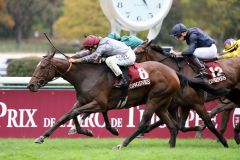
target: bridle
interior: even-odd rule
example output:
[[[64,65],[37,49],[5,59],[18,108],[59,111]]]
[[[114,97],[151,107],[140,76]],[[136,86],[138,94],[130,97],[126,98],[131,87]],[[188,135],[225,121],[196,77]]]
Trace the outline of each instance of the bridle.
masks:
[[[33,74],[32,78],[33,77],[34,77],[38,79],[38,80],[37,84],[41,87],[48,83],[49,82],[53,81],[61,77],[62,77],[70,71],[72,67],[72,63],[70,62],[69,61],[69,65],[66,71],[63,73],[57,69],[57,66],[53,64],[53,63],[52,59],[48,60],[45,60],[49,62],[47,64],[45,68],[44,66],[44,73],[45,73],[47,74],[43,75],[40,77]],[[54,67],[55,69],[55,71],[61,76],[57,77],[53,78],[53,79],[48,81],[46,80],[49,76],[49,75],[52,71]]]

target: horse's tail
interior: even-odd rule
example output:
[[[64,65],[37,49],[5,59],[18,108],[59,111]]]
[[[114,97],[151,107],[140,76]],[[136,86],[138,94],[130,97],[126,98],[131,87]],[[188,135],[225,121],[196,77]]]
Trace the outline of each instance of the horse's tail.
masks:
[[[202,80],[196,79],[190,79],[185,76],[182,74],[178,72],[177,73],[177,74],[181,84],[181,89],[182,89],[186,86],[188,85],[195,89],[201,89],[207,92],[216,96],[223,96],[227,95],[230,91],[229,89],[225,88],[220,88],[216,89],[210,86],[209,84]]]

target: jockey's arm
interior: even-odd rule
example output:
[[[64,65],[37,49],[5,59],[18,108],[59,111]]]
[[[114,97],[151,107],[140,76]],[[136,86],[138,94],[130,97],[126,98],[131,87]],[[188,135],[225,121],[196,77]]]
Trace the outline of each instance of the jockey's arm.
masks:
[[[93,63],[97,61],[101,55],[101,53],[96,51],[95,52],[91,54],[81,58],[75,60],[74,62],[77,63],[85,63],[83,62],[89,63]]]
[[[76,59],[77,58],[81,58],[90,54],[91,54],[91,51],[87,50],[82,50],[78,52],[75,52],[77,53],[70,58],[72,58]]]
[[[182,56],[188,56],[192,55],[197,47],[196,44],[197,35],[196,34],[192,34],[190,38],[189,37],[190,41],[189,39],[189,45],[188,49],[182,52]]]

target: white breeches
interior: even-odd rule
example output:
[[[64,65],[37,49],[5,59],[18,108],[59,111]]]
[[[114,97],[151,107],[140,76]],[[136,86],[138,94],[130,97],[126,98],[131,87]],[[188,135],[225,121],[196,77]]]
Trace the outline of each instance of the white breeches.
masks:
[[[212,59],[217,57],[218,56],[217,49],[215,44],[213,44],[209,47],[204,47],[196,48],[193,54],[197,57],[201,59]]]
[[[129,49],[127,53],[123,55],[117,55],[111,56],[107,58],[106,58],[105,62],[109,68],[113,71],[113,73],[117,76],[121,75],[122,73],[121,68],[120,70],[119,66],[128,66],[133,65],[136,59],[136,56],[133,50],[131,49]]]

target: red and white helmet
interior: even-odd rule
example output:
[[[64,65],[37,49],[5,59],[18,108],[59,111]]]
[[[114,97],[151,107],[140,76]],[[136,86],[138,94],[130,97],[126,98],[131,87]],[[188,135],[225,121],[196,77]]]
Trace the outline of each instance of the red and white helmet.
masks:
[[[85,48],[89,47],[93,47],[94,45],[98,45],[99,41],[100,43],[100,38],[93,35],[90,35],[86,37],[83,43],[83,47]]]

